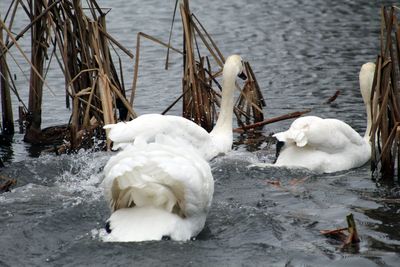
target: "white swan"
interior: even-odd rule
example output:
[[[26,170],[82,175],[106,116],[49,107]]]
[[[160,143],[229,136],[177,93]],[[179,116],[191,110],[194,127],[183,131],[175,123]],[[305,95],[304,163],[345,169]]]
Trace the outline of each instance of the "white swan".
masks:
[[[322,173],[329,173],[359,167],[366,163],[371,156],[370,132],[372,123],[371,116],[371,105],[370,100],[375,68],[375,63],[364,63],[359,73],[360,90],[366,107],[367,117],[367,127],[363,138],[345,122],[335,119],[324,119],[314,116],[308,116],[299,118],[295,120],[287,131],[281,132],[274,135],[279,141],[285,142],[274,166],[301,167]]]
[[[106,200],[110,203],[112,214],[107,223],[106,228],[108,234],[104,237],[103,241],[126,242],[156,240],[160,240],[166,237],[178,241],[185,241],[194,237],[203,229],[208,211],[210,207],[214,190],[214,182],[209,165],[196,150],[189,145],[185,145],[185,141],[158,134],[153,143],[147,143],[143,140],[137,140],[134,145],[129,145],[122,151],[110,158],[104,169],[105,178],[102,184],[104,187]]]
[[[184,139],[194,147],[199,150],[200,153],[207,161],[221,153],[225,153],[231,150],[233,138],[232,129],[232,120],[234,101],[234,92],[236,80],[236,75],[244,79],[243,68],[243,63],[241,57],[237,55],[232,55],[227,58],[223,68],[223,79],[221,104],[219,117],[213,130],[209,133],[199,125],[189,120],[179,116],[152,114],[143,115],[129,122],[121,122],[104,126],[105,129],[109,129],[108,136],[113,142],[113,149],[123,148],[128,144],[133,142],[137,138],[143,139],[147,142],[152,142],[157,134],[166,134]]]

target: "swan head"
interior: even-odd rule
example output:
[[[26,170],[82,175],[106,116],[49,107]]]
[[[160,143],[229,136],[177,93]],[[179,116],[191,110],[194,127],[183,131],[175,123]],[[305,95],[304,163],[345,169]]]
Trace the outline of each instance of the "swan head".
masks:
[[[360,71],[359,76],[360,90],[365,103],[369,105],[370,101],[372,90],[372,86],[374,77],[375,69],[376,68],[375,64],[371,62],[366,62],[368,63],[363,64]]]
[[[228,75],[228,72],[231,76],[233,74],[244,80],[248,78],[247,77],[243,71],[244,69],[244,64],[242,58],[238,55],[231,55],[226,59],[223,70],[223,74],[224,76]]]

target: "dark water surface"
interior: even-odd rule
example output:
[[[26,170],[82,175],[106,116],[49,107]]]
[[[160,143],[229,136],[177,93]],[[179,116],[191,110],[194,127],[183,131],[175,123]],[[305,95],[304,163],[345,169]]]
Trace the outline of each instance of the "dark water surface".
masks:
[[[288,170],[281,168],[248,168],[253,163],[273,160],[274,148],[262,143],[251,153],[245,145],[236,145],[234,151],[211,162],[216,183],[213,204],[204,229],[197,240],[183,243],[169,241],[119,244],[100,242],[99,234],[109,213],[99,184],[102,178],[102,169],[112,153],[102,152],[81,152],[76,155],[62,156],[44,155],[35,158],[35,149],[23,143],[20,135],[16,135],[11,148],[0,148],[0,154],[7,166],[0,173],[18,179],[18,187],[0,196],[0,266],[121,266],[125,265],[144,266],[182,265],[209,266],[398,266],[400,261],[400,188],[383,185],[372,180],[368,165],[357,169],[328,175],[320,175],[300,170]],[[379,8],[382,1],[307,1],[303,0],[273,1],[192,1],[191,8],[212,35],[225,55],[238,53],[251,63],[267,101],[266,115],[272,117],[311,107],[314,115],[343,119],[361,133],[366,129],[365,113],[358,87],[358,70],[365,61],[374,61],[379,48]],[[174,1],[122,1],[99,0],[100,5],[113,8],[108,15],[108,30],[119,41],[134,52],[136,32],[142,31],[167,41]],[[167,72],[163,70],[165,50],[147,41],[143,41],[138,89],[135,108],[140,113],[161,112],[180,92],[181,58],[172,53],[171,69]],[[69,112],[63,106],[63,80],[58,73],[48,78],[57,96],[46,95],[44,126],[60,124],[68,120]],[[355,215],[361,240],[360,246],[341,250],[341,242],[320,235],[319,230],[346,227],[345,216],[351,212]],[[286,128],[291,120],[265,127],[266,134]],[[129,88],[134,64],[123,56]],[[23,99],[27,99],[25,81],[14,67]],[[339,97],[332,105],[321,105],[338,89],[342,90]],[[176,24],[174,45],[180,47],[180,25]],[[10,1],[1,0],[0,7],[1,16]],[[178,106],[170,114],[179,114]],[[280,181],[279,187],[270,181]],[[30,68],[24,63],[25,71]],[[22,19],[18,23],[26,25]]]

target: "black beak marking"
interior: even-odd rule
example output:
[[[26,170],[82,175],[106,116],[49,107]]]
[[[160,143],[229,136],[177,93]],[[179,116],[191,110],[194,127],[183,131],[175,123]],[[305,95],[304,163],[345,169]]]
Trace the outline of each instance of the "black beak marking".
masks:
[[[275,160],[274,164],[275,163],[279,156],[281,150],[285,143],[281,141],[278,141],[276,144],[276,156]]]
[[[238,73],[238,77],[242,79],[242,80],[246,80],[247,78],[246,74],[242,71],[239,75]]]
[[[112,230],[111,230],[110,226],[110,222],[108,221],[107,220],[105,227],[106,232],[109,234],[110,234]]]
[[[165,236],[162,236],[161,240],[166,240],[164,241],[171,240],[171,237],[167,235],[163,235]]]

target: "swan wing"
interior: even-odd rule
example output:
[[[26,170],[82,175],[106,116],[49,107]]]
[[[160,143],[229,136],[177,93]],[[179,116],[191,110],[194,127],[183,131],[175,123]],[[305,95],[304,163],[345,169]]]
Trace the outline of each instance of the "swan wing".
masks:
[[[104,126],[105,129],[109,129],[108,136],[113,142],[113,149],[116,150],[120,148],[125,148],[128,144],[135,143],[137,138],[143,142],[154,142],[156,136],[160,134],[165,135],[169,135],[176,138],[179,138],[199,150],[202,155],[208,154],[207,149],[211,143],[210,135],[203,128],[191,121],[182,117],[178,116],[154,114],[146,114],[128,122],[120,122],[116,124],[111,124]]]

